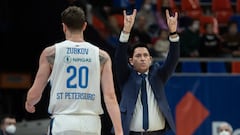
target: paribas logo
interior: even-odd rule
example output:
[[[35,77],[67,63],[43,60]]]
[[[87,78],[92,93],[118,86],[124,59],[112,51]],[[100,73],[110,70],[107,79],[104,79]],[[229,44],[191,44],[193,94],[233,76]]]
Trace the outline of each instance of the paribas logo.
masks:
[[[70,56],[65,56],[64,58],[64,62],[67,63],[71,63],[72,60]]]

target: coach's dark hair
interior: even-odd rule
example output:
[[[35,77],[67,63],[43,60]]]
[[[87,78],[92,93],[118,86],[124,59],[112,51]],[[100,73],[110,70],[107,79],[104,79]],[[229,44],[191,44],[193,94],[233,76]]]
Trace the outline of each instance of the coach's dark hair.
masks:
[[[147,49],[150,55],[151,55],[151,53],[150,49],[147,45],[147,43],[141,42],[137,42],[133,44],[132,47],[129,48],[129,57],[132,58],[134,53],[135,49],[139,47],[143,47]]]
[[[63,23],[71,30],[77,30],[82,29],[83,25],[86,20],[85,12],[84,12],[82,8],[75,6],[70,6],[64,10],[61,14],[61,18]]]

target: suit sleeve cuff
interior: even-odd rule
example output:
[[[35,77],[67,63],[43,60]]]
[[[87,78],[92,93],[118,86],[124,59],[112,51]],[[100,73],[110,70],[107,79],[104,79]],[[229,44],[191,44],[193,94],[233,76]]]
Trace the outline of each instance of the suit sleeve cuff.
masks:
[[[170,42],[179,42],[180,37],[179,36],[172,38],[170,35],[169,38]]]
[[[131,33],[124,33],[122,30],[120,36],[119,40],[120,42],[124,42],[124,43],[128,42],[130,34]]]

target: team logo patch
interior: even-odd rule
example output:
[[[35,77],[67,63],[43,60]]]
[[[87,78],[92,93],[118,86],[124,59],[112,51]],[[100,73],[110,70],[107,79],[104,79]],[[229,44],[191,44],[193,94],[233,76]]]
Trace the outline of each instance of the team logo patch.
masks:
[[[71,63],[72,60],[70,56],[65,56],[64,58],[64,62],[67,63]]]

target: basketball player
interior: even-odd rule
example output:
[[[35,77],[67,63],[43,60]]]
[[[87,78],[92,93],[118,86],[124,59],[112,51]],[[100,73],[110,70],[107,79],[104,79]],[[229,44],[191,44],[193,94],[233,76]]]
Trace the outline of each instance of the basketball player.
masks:
[[[103,112],[101,101],[100,84],[103,91],[104,101],[113,124],[115,133],[117,135],[123,135],[119,108],[115,93],[112,73],[110,56],[104,51],[88,42],[84,41],[84,37],[83,32],[86,28],[87,24],[85,18],[85,12],[79,7],[71,6],[61,13],[63,29],[66,40],[49,47],[46,47],[41,54],[39,61],[39,67],[33,85],[28,91],[25,106],[26,110],[31,113],[35,113],[35,106],[40,100],[44,89],[49,81],[51,86],[49,106],[48,107],[48,111],[51,115],[51,119],[49,128],[48,135],[101,135],[101,123],[100,116]]]

